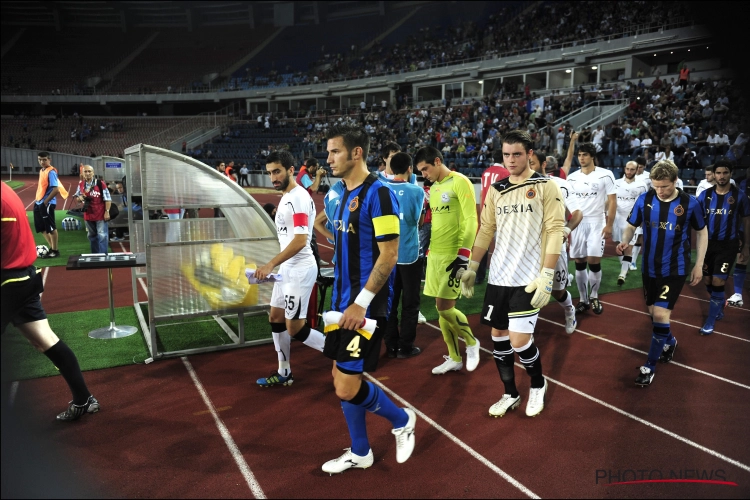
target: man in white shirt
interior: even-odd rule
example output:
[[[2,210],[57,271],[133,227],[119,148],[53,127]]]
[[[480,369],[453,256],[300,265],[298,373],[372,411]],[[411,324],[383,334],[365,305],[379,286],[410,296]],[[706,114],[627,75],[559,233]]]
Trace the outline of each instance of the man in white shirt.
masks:
[[[616,211],[616,200],[615,179],[612,171],[595,166],[596,147],[590,143],[584,143],[579,148],[578,159],[582,169],[568,175],[572,161],[572,154],[570,150],[563,167],[573,192],[580,204],[583,215],[583,220],[571,237],[570,256],[576,260],[576,282],[581,296],[575,310],[580,314],[591,309],[596,314],[601,314],[604,308],[598,299],[598,292],[602,277],[601,264],[606,238],[611,238]],[[570,149],[572,150],[579,134],[573,133]]]
[[[321,352],[325,344],[325,336],[319,331],[310,328],[306,321],[309,302],[318,271],[311,245],[316,210],[312,198],[305,188],[296,183],[294,172],[294,157],[287,151],[271,152],[266,161],[266,169],[276,190],[284,193],[278,205],[275,221],[281,252],[255,271],[254,277],[260,281],[267,279],[277,265],[283,280],[274,283],[269,318],[274,344],[278,355],[279,367],[270,376],[258,379],[257,384],[262,387],[281,386],[290,386],[294,381],[290,365],[290,345],[292,337]]]
[[[710,165],[705,168],[705,179],[701,180],[697,187],[695,195],[696,199],[704,191],[717,184],[714,175],[714,165]],[[734,179],[730,179],[731,185],[736,185]]]
[[[639,165],[634,161],[628,161],[624,169],[624,176],[615,181],[616,194],[617,198],[617,209],[614,226],[612,234],[612,239],[615,244],[619,244],[622,240],[622,235],[627,223],[627,218],[637,199],[640,195],[648,191],[649,188],[638,175]],[[638,236],[634,235],[633,239],[629,242],[629,246],[624,255],[620,257],[621,267],[621,271],[617,281],[618,286],[622,286],[626,280],[628,271],[632,261],[632,250]]]

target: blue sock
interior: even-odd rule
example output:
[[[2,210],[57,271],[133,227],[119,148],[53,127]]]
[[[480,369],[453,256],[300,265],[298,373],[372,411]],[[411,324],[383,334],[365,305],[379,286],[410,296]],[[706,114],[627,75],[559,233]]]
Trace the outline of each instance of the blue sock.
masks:
[[[746,275],[747,265],[736,264],[733,276],[734,288],[734,293],[742,295],[743,287]]]
[[[709,296],[711,296],[713,292],[713,286],[709,284],[710,285],[705,285],[706,290]]]
[[[351,450],[355,455],[362,456],[366,456],[370,449],[366,428],[366,412],[364,407],[342,400],[341,405],[349,430],[352,443]]]
[[[723,312],[723,308],[725,303],[725,294],[722,286],[720,291],[715,289],[719,287],[714,287],[714,291],[712,292],[711,297],[708,316],[707,322],[713,323],[719,316]]]
[[[404,427],[408,421],[408,416],[402,408],[397,407],[387,395],[377,386],[369,382],[364,382],[363,385],[367,384],[369,387],[369,395],[361,406],[367,410],[389,420],[392,424],[394,428]]]
[[[666,342],[670,335],[670,324],[657,323],[653,322],[653,333],[646,366],[655,371],[656,364],[658,361],[663,351]]]

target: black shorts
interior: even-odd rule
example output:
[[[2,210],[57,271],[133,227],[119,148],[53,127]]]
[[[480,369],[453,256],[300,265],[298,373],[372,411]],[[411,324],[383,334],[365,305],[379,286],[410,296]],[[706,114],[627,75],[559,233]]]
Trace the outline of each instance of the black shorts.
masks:
[[[370,372],[376,372],[386,322],[385,318],[377,318],[377,326],[372,337],[368,339],[356,331],[340,329],[329,332],[326,336],[325,344],[323,352],[325,356],[336,361],[337,369],[343,373],[351,375],[361,374],[365,371]]]
[[[686,281],[686,276],[672,276],[660,278],[653,278],[646,275],[642,275],[643,285],[643,291],[647,306],[656,306],[670,310],[672,310]]]
[[[49,233],[56,231],[55,213],[56,205],[52,204],[48,205],[35,203],[34,208],[34,222],[36,233],[44,232]]]
[[[16,326],[46,319],[47,317],[40,300],[40,294],[44,291],[41,271],[32,266],[23,270],[2,270],[2,281],[0,302],[2,315],[0,319],[1,328],[0,333],[4,333],[8,324],[12,322]]]
[[[538,317],[539,309],[531,306],[532,293],[525,292],[525,287],[507,287],[488,284],[485,295],[480,321],[484,324],[501,331],[508,330],[521,333],[533,333]]]
[[[737,240],[725,241],[709,240],[704,262],[703,271],[703,276],[714,276],[727,278],[738,253],[741,249],[741,245]]]

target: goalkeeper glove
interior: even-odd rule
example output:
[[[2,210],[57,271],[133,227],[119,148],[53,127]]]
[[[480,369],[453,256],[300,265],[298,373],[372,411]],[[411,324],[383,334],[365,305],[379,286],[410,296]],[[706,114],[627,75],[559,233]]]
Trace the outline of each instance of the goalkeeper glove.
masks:
[[[567,239],[571,232],[571,231],[570,227],[566,226],[564,226],[563,229],[563,235],[564,239]]]
[[[480,264],[481,263],[471,260],[468,265],[468,269],[462,273],[460,280],[461,280],[461,291],[463,296],[470,299],[473,295],[476,276],[476,272]]]
[[[466,248],[460,248],[457,256],[451,264],[446,267],[445,271],[450,273],[449,279],[454,281],[460,279],[462,274],[467,268],[470,255],[470,250]]]
[[[548,268],[543,268],[538,277],[531,283],[525,287],[525,292],[528,293],[535,292],[530,302],[532,307],[536,308],[540,308],[544,306],[549,302],[553,284],[554,274],[554,269]]]

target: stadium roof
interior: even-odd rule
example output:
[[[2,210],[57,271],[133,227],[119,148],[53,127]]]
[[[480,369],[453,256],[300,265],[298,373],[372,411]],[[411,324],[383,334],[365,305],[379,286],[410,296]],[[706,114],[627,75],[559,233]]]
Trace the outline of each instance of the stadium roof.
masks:
[[[199,1],[48,1],[22,0],[3,0],[0,4],[0,14],[3,26],[48,26],[60,30],[70,27],[115,27],[123,29],[147,27],[182,27],[190,29],[200,26],[221,25],[287,25],[317,24],[338,19],[378,13],[383,14],[393,10],[432,2],[422,1],[298,1],[294,2],[272,1],[237,1],[233,0]]]

